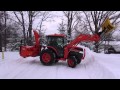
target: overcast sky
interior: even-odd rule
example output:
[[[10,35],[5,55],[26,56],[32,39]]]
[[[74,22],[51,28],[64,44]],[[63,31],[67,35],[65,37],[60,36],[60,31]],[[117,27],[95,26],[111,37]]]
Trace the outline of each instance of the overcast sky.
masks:
[[[44,25],[45,30],[46,29],[45,33],[46,35],[51,34],[58,33],[58,30],[57,29],[59,25],[59,22],[60,24],[63,18],[65,19],[65,18],[62,11],[52,11],[51,13],[53,16],[54,17],[50,19],[55,21],[53,21],[49,22],[51,21],[47,22],[49,21],[43,23]],[[36,29],[37,26],[39,26],[39,22],[40,18],[36,18],[33,24],[33,29]],[[10,13],[12,18],[13,18],[17,21],[18,21],[13,13],[14,12],[9,11],[9,13]],[[25,17],[24,17],[26,22],[28,22],[28,18],[26,17],[28,17],[26,13],[26,15],[24,13]],[[21,16],[18,15],[18,17],[22,18],[21,17]],[[39,30],[39,27],[38,28]]]
[[[45,34],[47,35],[50,34],[58,33],[58,29],[57,31],[59,24],[59,22],[60,24],[63,18],[65,19],[65,17],[63,15],[62,11],[53,11],[52,14],[56,16],[57,16],[59,17],[54,17],[51,19],[55,21],[49,22],[44,22],[44,28],[46,28]],[[38,21],[36,20],[34,25],[33,28],[36,28],[38,24],[39,20]]]

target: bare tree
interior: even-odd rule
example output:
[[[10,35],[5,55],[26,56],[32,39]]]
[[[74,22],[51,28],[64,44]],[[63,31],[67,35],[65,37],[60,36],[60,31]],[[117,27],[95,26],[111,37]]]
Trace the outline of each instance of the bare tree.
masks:
[[[1,24],[1,15],[0,15],[0,52],[2,52],[2,24]],[[0,13],[1,14],[1,13]]]
[[[99,32],[101,29],[103,23],[105,19],[109,17],[112,22],[112,24],[116,25],[119,24],[120,20],[119,21],[120,16],[120,12],[114,11],[83,11],[83,13],[84,15],[82,20],[86,22],[87,22],[86,25],[88,27],[88,31],[89,30],[93,33],[91,34],[95,34],[99,33]],[[96,49],[98,53],[98,48],[99,46],[96,42],[96,45],[95,43]]]
[[[35,20],[36,16],[38,16],[40,12],[38,11],[27,11],[28,15],[29,22],[28,29],[29,35],[28,40],[29,40],[28,44],[31,45],[32,45],[32,31],[33,21]]]
[[[38,30],[41,38],[40,39],[41,42],[40,43],[42,44],[46,42],[45,39],[46,41],[45,36],[45,32],[46,28],[44,28],[45,24],[44,26],[44,22],[51,21],[53,21],[53,17],[54,17],[56,16],[50,13],[53,11],[39,11],[38,15],[34,18],[38,18],[37,19],[39,22],[37,25],[36,29]]]
[[[105,19],[109,17],[112,22],[112,24],[117,25],[120,21],[120,20],[117,19],[120,18],[120,12],[114,11],[88,11],[90,12],[83,11],[84,15],[85,13],[86,21],[88,22],[89,28],[93,34],[96,33],[98,33],[100,30],[103,23]]]
[[[40,11],[38,16],[39,18],[39,22],[36,28],[40,27],[39,28],[39,33],[42,33],[40,32],[45,31],[44,27],[43,29],[44,23],[45,22],[49,19],[53,18],[54,15],[51,14],[51,11]]]
[[[59,33],[61,34],[65,34],[66,29],[66,25],[63,21],[62,19],[62,22],[59,24],[58,29]]]
[[[33,19],[34,12],[32,11],[28,11],[29,24],[28,29],[29,35],[27,40],[29,40],[28,43],[30,46],[32,43],[32,31]]]
[[[36,17],[39,13],[39,11],[13,11],[15,16],[17,19],[19,24],[22,26],[24,39],[24,45],[26,45],[26,43],[30,45],[32,44],[32,29],[33,23],[36,18]],[[27,34],[29,36],[26,36],[26,31],[28,31]],[[28,19],[28,23],[27,21]],[[27,19],[26,20],[26,18],[27,18]],[[27,28],[28,28],[28,29],[27,30]],[[29,40],[28,41],[28,39],[29,39]]]
[[[3,38],[4,25],[4,12],[2,11],[0,11],[0,51],[2,51],[2,48],[4,44],[3,45],[3,40],[4,36]]]
[[[67,33],[70,38],[71,38],[71,33],[75,25],[77,20],[75,20],[75,17],[77,13],[77,11],[63,11],[64,14],[67,19]]]
[[[26,45],[26,29],[25,25],[24,12],[22,11],[13,11],[13,12],[19,23],[22,27],[23,31],[24,40],[22,41],[24,41],[24,45]],[[20,14],[20,18],[19,16]]]
[[[6,43],[7,41],[6,42],[7,38],[7,34],[6,36],[7,32],[7,23],[8,15],[7,11],[2,12],[4,13],[4,42],[5,52],[6,50]]]

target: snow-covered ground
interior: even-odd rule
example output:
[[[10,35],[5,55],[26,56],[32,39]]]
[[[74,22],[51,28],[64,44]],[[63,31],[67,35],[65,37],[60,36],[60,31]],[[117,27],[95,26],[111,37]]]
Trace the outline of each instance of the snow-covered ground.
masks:
[[[86,49],[86,56],[84,60],[78,65],[77,64],[76,68],[72,68],[68,67],[67,63],[63,61],[61,61],[56,64],[52,66],[45,66],[40,63],[39,57],[32,57],[24,58],[20,57],[18,52],[6,52],[4,53],[5,58],[3,60],[2,58],[2,54],[0,51],[0,79],[120,79],[120,54],[106,54],[100,53],[102,54],[95,53],[91,51],[88,49]]]

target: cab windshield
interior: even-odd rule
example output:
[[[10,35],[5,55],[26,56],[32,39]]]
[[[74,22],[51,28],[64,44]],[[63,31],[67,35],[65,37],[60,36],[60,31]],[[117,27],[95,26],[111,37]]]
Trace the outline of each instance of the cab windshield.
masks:
[[[63,47],[64,45],[64,38],[62,37],[49,36],[48,35],[47,40],[48,44],[47,42],[48,45],[61,46]]]

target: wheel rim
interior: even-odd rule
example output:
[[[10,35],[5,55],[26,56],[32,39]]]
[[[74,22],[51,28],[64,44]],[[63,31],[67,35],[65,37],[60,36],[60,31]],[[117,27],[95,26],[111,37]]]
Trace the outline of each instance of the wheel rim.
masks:
[[[69,59],[71,60],[68,60],[68,62],[69,66],[73,66],[74,64],[73,60]]]
[[[42,56],[42,60],[46,63],[50,62],[51,58],[50,54],[46,53],[45,52]]]

